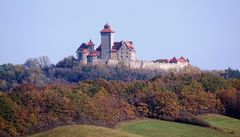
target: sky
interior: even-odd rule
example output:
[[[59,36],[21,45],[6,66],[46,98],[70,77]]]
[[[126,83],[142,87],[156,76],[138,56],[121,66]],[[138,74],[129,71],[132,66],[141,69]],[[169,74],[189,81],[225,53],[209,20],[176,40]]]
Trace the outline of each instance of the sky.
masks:
[[[100,31],[107,21],[115,32],[115,41],[128,40],[133,41],[137,54],[138,60],[154,60],[162,58],[168,58],[184,56],[189,59],[191,64],[205,70],[224,69],[230,67],[234,69],[240,69],[240,0],[117,0],[20,0],[0,0],[0,64],[9,63],[18,64],[22,64],[28,59],[43,56],[48,56],[52,63],[56,63],[65,57],[74,55],[81,43],[86,42],[91,39],[97,47],[100,43]]]

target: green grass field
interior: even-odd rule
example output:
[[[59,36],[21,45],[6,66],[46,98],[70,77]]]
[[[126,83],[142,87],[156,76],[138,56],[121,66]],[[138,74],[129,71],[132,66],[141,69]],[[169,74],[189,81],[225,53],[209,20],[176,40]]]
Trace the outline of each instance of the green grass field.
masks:
[[[139,120],[124,122],[120,123],[116,129],[112,129],[100,127],[84,125],[79,125],[59,127],[48,131],[48,132],[36,134],[30,137],[234,137],[239,136],[240,126],[240,120],[235,119],[224,116],[212,114],[207,115],[200,116],[205,120],[215,127],[221,130],[219,130],[186,124],[179,123],[166,121],[149,119]]]
[[[199,117],[201,118],[209,123],[213,126],[224,131],[234,135],[238,137],[240,137],[240,120],[236,119],[221,115],[213,114],[206,114],[208,115],[203,115]]]
[[[74,125],[72,126],[68,126],[60,127],[50,130],[47,132],[36,134],[30,137],[140,137],[140,136],[125,132],[117,130],[106,128],[94,126],[84,125]]]
[[[128,122],[120,124],[119,128],[122,132],[123,131],[139,135],[143,137],[232,137],[232,135],[216,130],[208,128],[204,128],[202,127],[179,123],[173,122],[164,121],[154,120],[146,119],[148,120],[142,120],[138,121]]]

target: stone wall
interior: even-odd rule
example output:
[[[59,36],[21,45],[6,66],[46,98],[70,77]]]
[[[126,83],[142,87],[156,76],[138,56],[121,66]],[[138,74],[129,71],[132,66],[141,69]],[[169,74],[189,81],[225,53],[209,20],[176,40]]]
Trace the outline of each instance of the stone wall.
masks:
[[[162,63],[150,61],[134,61],[122,62],[117,60],[113,60],[109,59],[107,62],[107,65],[118,65],[122,64],[133,69],[148,69],[155,70],[159,69],[166,70],[174,69],[175,70],[179,70],[189,65],[187,64],[189,63]]]

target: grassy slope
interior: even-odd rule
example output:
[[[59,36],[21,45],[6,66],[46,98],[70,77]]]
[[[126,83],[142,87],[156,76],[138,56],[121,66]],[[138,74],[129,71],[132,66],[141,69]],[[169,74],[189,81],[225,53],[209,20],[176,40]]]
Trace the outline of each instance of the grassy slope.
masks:
[[[240,137],[240,120],[236,119],[221,115],[213,114],[206,114],[208,115],[204,115],[200,116],[202,119],[208,122],[213,126],[219,128],[217,129],[222,129],[224,131],[235,135],[236,136]]]
[[[130,134],[132,133],[127,133],[125,132],[112,129],[100,127],[84,125],[76,125],[72,126],[69,126],[59,127],[48,131],[48,132],[36,134],[30,137],[139,137],[141,136]]]
[[[229,131],[229,129],[225,129],[227,127],[234,131],[236,136],[239,131],[239,127],[240,121],[235,119],[229,118],[224,116],[214,115],[205,115],[201,117],[203,118],[211,124],[216,127],[224,129],[221,131],[197,126],[195,126],[186,124],[164,121],[148,119],[124,122],[119,125],[117,129],[112,129],[100,127],[84,125],[80,125],[60,127],[56,128],[44,133],[37,134],[30,137],[88,137],[233,137],[235,136],[222,131]]]
[[[120,123],[119,130],[124,131],[135,134],[140,135],[144,137],[232,137],[232,135],[225,133],[221,131],[216,130],[207,128],[185,124],[172,122],[164,121],[153,120],[147,119],[148,120],[143,120],[130,122],[126,122],[121,124]]]

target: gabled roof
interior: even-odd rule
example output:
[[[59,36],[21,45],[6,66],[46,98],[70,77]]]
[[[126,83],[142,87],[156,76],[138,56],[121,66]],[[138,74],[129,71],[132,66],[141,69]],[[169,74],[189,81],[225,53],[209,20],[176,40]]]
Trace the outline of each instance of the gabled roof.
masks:
[[[107,22],[104,26],[104,28],[99,32],[104,33],[114,33],[113,29],[112,31],[109,24]]]
[[[175,58],[177,57],[172,57],[174,58],[170,59],[169,63],[177,63],[179,61]]]
[[[90,47],[90,46],[94,46],[93,42],[92,42],[90,39],[88,43],[82,43],[77,50],[77,51],[81,51],[82,49],[86,49]]]
[[[183,57],[179,57],[181,58],[172,57],[174,58],[170,59],[169,63],[178,63],[176,62],[186,63],[188,61]]]
[[[120,42],[114,42],[114,47],[113,45],[112,49],[119,50],[123,44],[125,44],[129,50],[135,52],[135,50],[132,44],[132,41],[122,41]]]
[[[91,38],[88,43],[85,45],[90,46],[94,46],[93,41],[92,43]]]
[[[182,56],[178,59],[176,60],[179,62],[185,63],[186,61],[186,59]]]
[[[120,42],[114,42],[114,47],[113,45],[112,49],[119,50],[120,49],[122,45],[122,41]]]
[[[78,49],[76,50],[79,51],[82,49],[87,48],[89,47],[85,44],[87,43],[82,43]]]
[[[128,41],[124,43],[127,45],[128,49],[135,52],[135,50],[132,44],[132,41]]]

